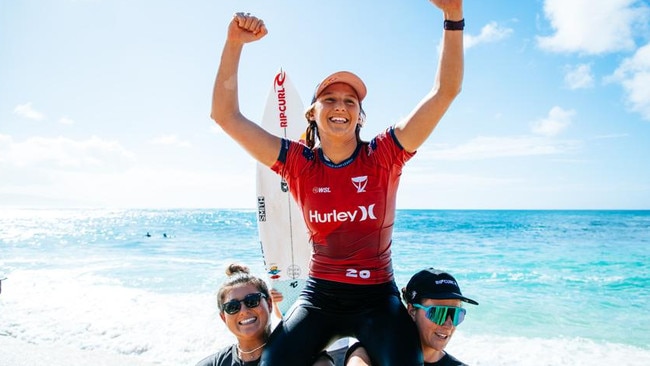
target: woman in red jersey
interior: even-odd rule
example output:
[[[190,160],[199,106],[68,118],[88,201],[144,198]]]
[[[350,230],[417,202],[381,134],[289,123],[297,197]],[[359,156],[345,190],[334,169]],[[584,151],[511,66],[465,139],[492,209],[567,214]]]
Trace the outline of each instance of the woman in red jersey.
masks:
[[[443,12],[444,19],[442,48],[436,80],[432,89],[405,118],[367,142],[360,141],[359,130],[365,121],[362,103],[367,93],[365,85],[358,76],[348,71],[335,72],[318,84],[306,116],[308,122],[307,145],[274,136],[241,114],[238,97],[238,66],[244,44],[259,40],[268,33],[263,20],[247,14],[237,12],[230,23],[214,87],[211,117],[253,157],[279,174],[288,182],[292,194],[301,208],[310,233],[313,247],[309,280],[299,299],[273,333],[262,357],[262,365],[304,365],[331,341],[342,336],[358,337],[375,361],[380,359],[383,365],[422,365],[423,360],[416,331],[402,303],[394,281],[391,260],[392,229],[394,224],[396,192],[403,166],[426,140],[460,91],[463,73],[463,17],[462,0],[429,0]]]

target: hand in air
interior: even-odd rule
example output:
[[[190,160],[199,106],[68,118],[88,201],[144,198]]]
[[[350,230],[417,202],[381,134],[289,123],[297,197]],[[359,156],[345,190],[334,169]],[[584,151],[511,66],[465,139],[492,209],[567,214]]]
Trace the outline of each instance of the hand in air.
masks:
[[[256,41],[264,37],[268,32],[263,20],[251,15],[249,13],[237,12],[233,17],[228,29],[228,39],[231,41],[235,41],[245,43]]]
[[[270,292],[271,297],[274,303],[279,303],[279,302],[283,301],[283,295],[281,292],[274,289],[271,289]]]
[[[462,0],[428,0],[437,7],[444,11],[449,11],[449,12],[462,10]]]

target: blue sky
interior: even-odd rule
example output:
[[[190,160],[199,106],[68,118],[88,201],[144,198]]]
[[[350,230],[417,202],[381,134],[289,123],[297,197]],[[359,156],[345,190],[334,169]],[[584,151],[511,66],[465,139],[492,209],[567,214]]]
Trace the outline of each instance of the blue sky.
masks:
[[[259,120],[275,72],[283,66],[307,103],[316,83],[328,73],[345,68],[362,76],[370,91],[363,105],[369,117],[361,137],[368,139],[406,115],[433,85],[442,26],[441,13],[426,0],[401,1],[339,0],[322,1],[258,0],[13,0],[0,2],[0,207],[166,207],[253,208],[255,204],[255,163],[209,119],[211,91],[228,22],[235,11],[248,11],[264,19],[270,32],[266,38],[245,48],[240,69],[241,110],[251,119]],[[433,134],[404,171],[398,201],[398,208],[557,209],[650,209],[650,2],[627,0],[513,0],[465,1],[466,70],[463,91]]]

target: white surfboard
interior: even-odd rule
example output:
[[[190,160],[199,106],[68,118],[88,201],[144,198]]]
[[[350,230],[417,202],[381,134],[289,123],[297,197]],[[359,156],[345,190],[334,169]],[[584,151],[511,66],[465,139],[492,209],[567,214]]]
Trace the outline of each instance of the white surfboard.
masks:
[[[283,315],[295,301],[307,281],[311,251],[308,232],[300,210],[290,193],[286,182],[268,167],[258,163],[257,168],[257,189],[258,231],[266,269],[271,286],[283,293],[283,301],[278,304]],[[304,116],[304,108],[298,92],[284,71],[280,70],[275,76],[268,97],[262,120],[262,127],[274,135],[295,140],[304,139],[304,132],[307,126]]]

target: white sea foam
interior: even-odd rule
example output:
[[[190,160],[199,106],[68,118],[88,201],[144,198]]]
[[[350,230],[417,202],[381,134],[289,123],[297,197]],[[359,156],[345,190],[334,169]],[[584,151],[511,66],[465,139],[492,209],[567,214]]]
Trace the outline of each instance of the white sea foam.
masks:
[[[35,346],[28,356],[38,356],[40,347],[44,353],[60,348],[67,354],[81,352],[76,357],[82,358],[90,352],[134,357],[143,362],[158,364],[192,364],[222,345],[229,343],[233,340],[216,314],[216,302],[213,294],[157,294],[141,290],[122,287],[111,283],[110,279],[98,277],[86,269],[69,270],[24,270],[12,272],[9,280],[3,283],[3,291],[0,297],[0,342],[10,338],[16,341],[0,348],[0,354],[14,354],[21,350],[12,350],[11,346],[22,344]]]
[[[467,335],[457,332],[447,348],[450,353],[466,363],[478,366],[516,366],[592,365],[646,366],[650,364],[650,350],[626,345],[607,343],[600,343],[581,338],[532,338],[479,335]]]

